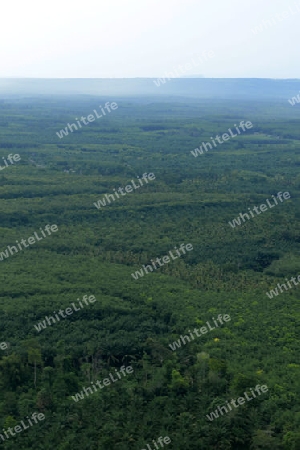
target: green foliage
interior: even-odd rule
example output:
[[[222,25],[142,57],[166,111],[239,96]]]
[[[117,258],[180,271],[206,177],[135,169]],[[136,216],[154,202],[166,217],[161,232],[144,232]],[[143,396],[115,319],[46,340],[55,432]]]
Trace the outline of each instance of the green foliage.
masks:
[[[35,411],[45,414],[46,420],[4,442],[7,449],[92,450],[141,448],[159,436],[171,436],[173,449],[264,450],[298,450],[300,445],[299,394],[299,288],[295,287],[270,300],[265,293],[300,271],[300,228],[299,123],[294,110],[272,102],[192,100],[185,102],[119,99],[119,111],[60,140],[55,134],[81,111],[92,111],[100,99],[88,97],[67,99],[7,99],[0,104],[0,157],[19,152],[22,159],[19,163],[0,172],[1,219],[1,251],[47,224],[57,224],[59,232],[1,261],[0,279],[2,291],[0,312],[1,340],[11,343],[7,350],[0,350],[0,428],[13,426]],[[226,132],[238,118],[252,120],[254,130],[239,136],[196,158],[189,153],[212,136]],[[268,393],[209,423],[205,414],[259,384],[268,386]],[[230,220],[280,191],[290,191],[291,199],[233,229],[227,224]],[[130,275],[152,259],[165,255],[183,242],[192,243],[194,250],[135,281]],[[93,382],[104,378],[124,365],[133,367],[134,373],[77,403],[71,397]],[[146,172],[156,174],[154,181],[98,210],[93,203]],[[230,314],[231,321],[195,339],[173,352],[168,345],[219,314]],[[95,295],[97,301],[37,333],[34,325],[61,309],[65,309],[85,295]]]

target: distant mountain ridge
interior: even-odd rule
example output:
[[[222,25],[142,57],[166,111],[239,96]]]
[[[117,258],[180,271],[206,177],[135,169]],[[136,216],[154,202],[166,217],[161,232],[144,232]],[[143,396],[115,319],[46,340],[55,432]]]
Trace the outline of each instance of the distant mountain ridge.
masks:
[[[172,78],[158,89],[153,82],[154,78],[131,78],[73,79],[61,79],[17,78],[0,78],[0,96],[12,95],[21,96],[58,95],[84,95],[113,96],[149,96],[162,97],[166,96],[179,97],[230,99],[269,99],[287,99],[293,96],[299,90],[300,80],[294,79],[229,78]]]

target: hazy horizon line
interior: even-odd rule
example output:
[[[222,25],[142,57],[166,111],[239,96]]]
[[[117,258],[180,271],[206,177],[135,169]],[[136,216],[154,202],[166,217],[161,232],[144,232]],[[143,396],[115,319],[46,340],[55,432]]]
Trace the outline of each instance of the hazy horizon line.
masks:
[[[168,77],[160,76],[151,76],[129,77],[27,77],[7,76],[1,77],[0,75],[0,80],[7,79],[11,80],[14,79],[37,79],[66,80],[73,79],[82,80],[86,79],[105,80],[114,80],[119,79],[117,80],[123,79],[121,80],[142,79],[164,78]],[[229,79],[252,79],[273,80],[300,80],[300,78],[282,78],[274,77],[276,78],[270,77],[216,77],[194,76],[190,76],[178,77],[171,77],[170,79],[186,80],[187,79]]]

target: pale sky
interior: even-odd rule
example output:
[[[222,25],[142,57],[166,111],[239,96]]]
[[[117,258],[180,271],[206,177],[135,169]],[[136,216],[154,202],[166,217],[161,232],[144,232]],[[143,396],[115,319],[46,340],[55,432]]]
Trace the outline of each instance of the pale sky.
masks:
[[[185,75],[202,74],[206,77],[252,77],[275,78],[300,78],[299,44],[300,40],[300,0],[252,0],[248,2],[240,0],[52,0],[8,0],[1,3],[0,46],[0,77],[83,78],[130,77],[158,77],[173,69],[190,62],[206,51],[214,52],[214,56],[186,71]],[[264,19],[271,20],[275,18],[275,24],[264,28],[256,36],[251,30],[260,25]]]

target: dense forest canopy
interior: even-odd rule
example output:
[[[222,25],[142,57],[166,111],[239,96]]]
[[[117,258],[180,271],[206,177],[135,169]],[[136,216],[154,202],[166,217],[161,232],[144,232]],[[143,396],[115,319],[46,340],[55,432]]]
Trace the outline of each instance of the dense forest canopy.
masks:
[[[300,288],[292,284],[271,297],[266,294],[300,274],[300,156],[299,107],[289,105],[286,98],[273,97],[275,80],[264,81],[264,87],[255,91],[256,101],[249,95],[232,97],[232,84],[219,96],[188,98],[189,83],[209,83],[204,80],[185,80],[184,97],[170,97],[175,80],[169,83],[168,96],[131,98],[113,95],[51,96],[37,96],[38,92],[22,97],[2,95],[0,103],[0,191],[1,195],[0,228],[1,279],[0,338],[0,430],[15,429],[23,421],[28,428],[14,433],[0,431],[0,443],[7,449],[67,450],[140,449],[164,445],[167,449],[209,450],[300,450],[299,372]],[[252,128],[196,157],[190,152],[213,137],[225,133],[241,122],[252,121]],[[55,134],[80,117],[92,114],[107,102],[117,102],[117,109],[61,138]],[[233,228],[229,222],[280,193],[290,192],[290,198]],[[135,280],[131,274],[189,243],[193,249]],[[98,208],[94,203],[134,181],[138,184],[144,174],[155,174],[155,178]],[[245,397],[245,392],[252,397],[212,421],[207,416],[235,399]],[[36,235],[40,237],[26,247],[20,242]],[[17,153],[21,158],[12,164],[8,157]],[[297,89],[286,84],[286,90],[291,96]],[[89,94],[100,88],[95,81]],[[253,80],[253,90],[260,82]]]

